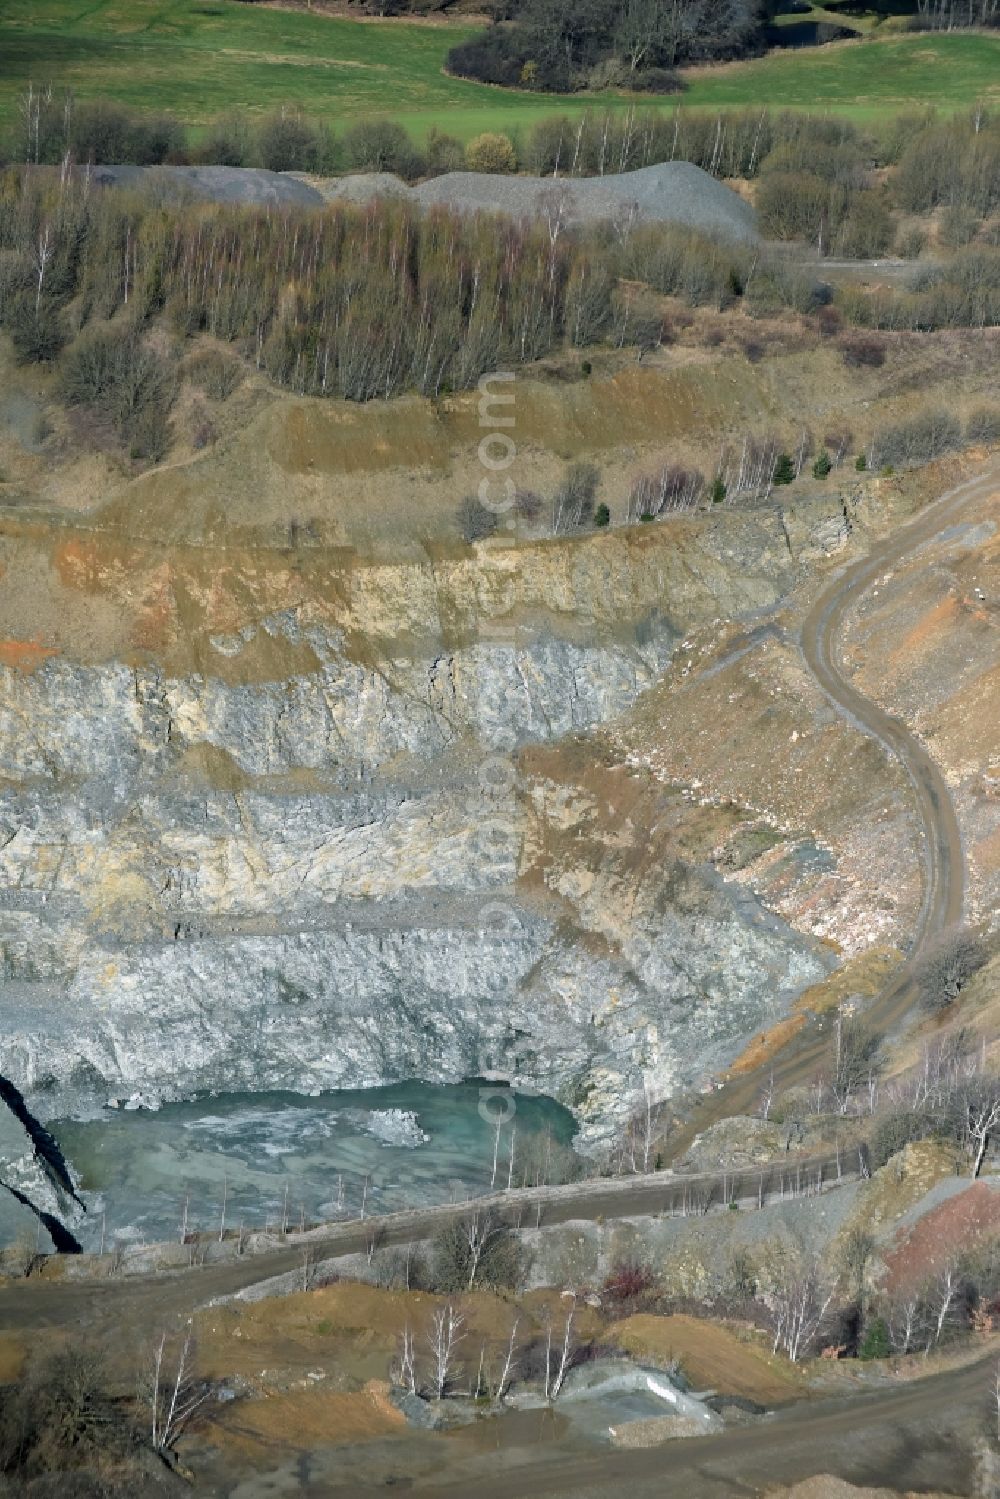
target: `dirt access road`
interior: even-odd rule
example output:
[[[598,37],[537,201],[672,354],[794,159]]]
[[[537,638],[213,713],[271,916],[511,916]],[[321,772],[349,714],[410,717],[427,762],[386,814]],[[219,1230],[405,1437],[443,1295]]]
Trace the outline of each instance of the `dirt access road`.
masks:
[[[802,1401],[778,1411],[764,1421],[708,1437],[674,1441],[646,1451],[612,1451],[562,1439],[509,1450],[497,1430],[494,1451],[463,1457],[459,1441],[448,1451],[446,1472],[415,1473],[405,1485],[408,1493],[434,1495],[436,1499],[517,1499],[527,1495],[571,1496],[575,1499],[602,1499],[627,1493],[631,1499],[687,1495],[702,1499],[740,1499],[826,1471],[855,1484],[906,1490],[985,1495],[973,1456],[975,1440],[988,1430],[990,1392],[997,1361],[996,1352],[962,1367],[887,1388],[870,1388],[837,1397]],[[348,1484],[301,1488],[302,1499],[382,1493],[400,1476],[391,1469],[382,1475],[353,1470]]]
[[[904,725],[861,694],[852,683],[841,659],[840,638],[845,618],[869,587],[961,520],[965,507],[994,496],[1000,501],[1000,461],[994,460],[985,471],[925,506],[916,519],[899,528],[835,577],[819,596],[801,626],[801,644],[804,660],[830,702],[852,725],[874,739],[905,768],[913,787],[916,812],[921,826],[924,866],[922,903],[907,960],[865,1012],[871,1028],[887,1033],[899,1026],[918,999],[913,975],[928,947],[945,930],[961,921],[964,895],[964,860],[959,824],[945,778],[918,739]],[[715,1094],[703,1100],[670,1138],[670,1155],[674,1159],[707,1124],[733,1115],[754,1112],[767,1073],[779,1090],[811,1080],[827,1058],[830,1042],[819,1021],[801,1031],[771,1062],[726,1084]]]

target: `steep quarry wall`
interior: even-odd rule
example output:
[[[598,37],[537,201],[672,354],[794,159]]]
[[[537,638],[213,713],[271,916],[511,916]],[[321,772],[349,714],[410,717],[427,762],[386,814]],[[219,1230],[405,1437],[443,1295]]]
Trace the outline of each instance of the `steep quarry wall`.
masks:
[[[660,790],[619,818],[530,752],[595,759],[594,738],[664,675],[684,631],[726,613],[771,610],[800,574],[777,510],[510,548],[489,545],[445,559],[362,565],[357,557],[169,550],[61,528],[53,537],[6,517],[3,542],[7,569],[32,572],[51,612],[50,647],[12,642],[0,655],[0,945],[4,1016],[0,1066],[40,1116],[135,1093],[150,1099],[209,1089],[315,1089],[496,1073],[556,1095],[575,1109],[585,1144],[605,1141],[646,1083],[666,1095],[720,1065],[831,967],[831,952],[764,909],[750,892],[654,832]],[[82,597],[96,622],[114,620],[116,646],[95,632],[85,649],[58,638],[59,611],[79,609]],[[830,534],[827,501],[802,523],[810,537]],[[572,869],[552,855],[563,828],[574,829]],[[630,850],[656,849],[640,870]]]

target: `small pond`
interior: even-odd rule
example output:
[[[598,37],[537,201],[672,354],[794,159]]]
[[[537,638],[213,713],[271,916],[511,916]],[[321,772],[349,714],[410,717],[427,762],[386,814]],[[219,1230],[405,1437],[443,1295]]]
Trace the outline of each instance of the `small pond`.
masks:
[[[177,1237],[186,1208],[191,1229],[218,1227],[225,1195],[227,1225],[254,1229],[357,1216],[364,1196],[367,1210],[375,1213],[460,1198],[490,1188],[498,1114],[517,1109],[501,1127],[496,1184],[506,1185],[512,1129],[516,1169],[568,1149],[575,1129],[570,1113],[549,1098],[503,1093],[475,1082],[445,1087],[414,1081],[373,1089],[330,1092],[313,1097],[284,1092],[211,1096],[149,1110],[104,1110],[97,1118],[53,1120],[49,1127],[80,1177],[89,1214],[79,1233],[85,1248],[96,1248],[101,1234],[127,1242],[153,1242]]]

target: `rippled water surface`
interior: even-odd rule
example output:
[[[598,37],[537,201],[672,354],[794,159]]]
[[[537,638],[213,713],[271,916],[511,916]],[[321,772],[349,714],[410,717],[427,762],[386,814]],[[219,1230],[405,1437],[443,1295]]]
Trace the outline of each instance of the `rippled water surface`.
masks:
[[[165,1105],[157,1111],[105,1111],[98,1119],[57,1121],[50,1127],[81,1179],[90,1214],[81,1234],[85,1247],[94,1247],[101,1233],[130,1241],[157,1241],[177,1235],[186,1204],[190,1226],[204,1230],[218,1225],[225,1195],[227,1224],[253,1228],[357,1215],[365,1192],[369,1209],[376,1212],[451,1199],[489,1188],[492,1169],[495,1113],[513,1103],[517,1110],[501,1130],[497,1181],[505,1184],[512,1126],[516,1126],[515,1166],[570,1142],[574,1127],[570,1113],[549,1099],[515,1095],[506,1102],[483,1093],[476,1082],[447,1087],[410,1082],[377,1089],[332,1092],[311,1098],[289,1093],[235,1094]]]

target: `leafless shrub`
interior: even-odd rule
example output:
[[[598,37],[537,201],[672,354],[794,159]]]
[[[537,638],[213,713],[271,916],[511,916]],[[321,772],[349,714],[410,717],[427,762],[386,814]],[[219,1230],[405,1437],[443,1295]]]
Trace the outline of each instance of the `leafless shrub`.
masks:
[[[635,1305],[657,1294],[659,1283],[656,1273],[648,1263],[635,1258],[627,1258],[616,1262],[603,1283],[602,1294],[615,1302]]]
[[[860,1018],[838,1016],[834,1041],[835,1050],[832,1089],[839,1111],[845,1114],[853,1096],[862,1088],[871,1088],[873,1080],[877,1081],[884,1067],[883,1037],[870,1029]]]
[[[840,345],[841,353],[845,364],[850,368],[880,368],[884,365],[886,357],[886,346],[884,340],[875,335],[860,333],[854,333],[843,338]]]
[[[89,406],[112,424],[119,437],[128,444],[133,456],[159,461],[169,446],[168,416],[174,397],[174,378],[169,362],[144,343],[136,326],[95,323],[87,325],[65,352],[60,367],[60,389],[68,404]]]
[[[0,1485],[14,1493],[28,1492],[15,1485],[21,1477],[34,1479],[48,1494],[57,1492],[42,1475],[57,1475],[58,1493],[75,1493],[73,1469],[100,1469],[106,1463],[126,1484],[136,1477],[128,1468],[136,1447],[135,1433],[120,1402],[112,1398],[107,1383],[99,1349],[69,1344],[54,1352],[38,1354],[30,1360],[25,1377],[15,1386],[6,1388],[0,1404],[0,1474],[7,1475]]]
[[[469,1290],[478,1285],[509,1287],[518,1284],[521,1271],[519,1243],[509,1224],[494,1208],[477,1208],[459,1219],[452,1220],[441,1229],[434,1242],[434,1277],[436,1286],[443,1291]]]
[[[213,399],[221,401],[227,400],[241,383],[244,376],[244,368],[241,361],[220,351],[209,349],[192,356],[183,367],[182,373],[207,395]]]
[[[191,1233],[187,1239],[188,1261],[189,1266],[194,1267],[205,1265],[208,1257],[210,1241],[208,1237],[199,1233]]]
[[[366,1260],[369,1267],[371,1266],[376,1252],[385,1241],[386,1235],[385,1226],[374,1219],[369,1224],[365,1232],[365,1246]]]
[[[840,467],[852,450],[853,442],[853,435],[849,429],[837,429],[827,433],[823,439],[824,446],[829,450],[834,467]]]
[[[874,469],[920,465],[930,462],[961,446],[962,429],[958,418],[945,408],[941,407],[928,409],[901,423],[883,429],[875,435],[870,445],[868,457],[869,468]]]
[[[955,1004],[969,981],[987,962],[989,954],[987,946],[980,936],[967,930],[960,930],[943,935],[928,952],[917,969],[916,978],[923,1007],[931,1013],[941,1013]]]
[[[483,504],[476,495],[468,495],[462,501],[459,508],[459,525],[464,540],[469,544],[492,537],[497,531],[499,523],[497,513]]]
[[[524,489],[517,489],[514,506],[516,515],[530,523],[537,521],[543,510],[543,500],[536,492]]]
[[[190,415],[191,443],[195,451],[200,451],[213,444],[217,438],[216,428],[202,403],[197,403],[192,408]]]
[[[816,328],[823,338],[831,338],[837,335],[842,327],[842,317],[837,308],[830,304],[819,309],[815,315]]]
[[[29,1278],[39,1257],[38,1237],[37,1230],[26,1225],[19,1229],[13,1242],[3,1252],[1,1261],[3,1273],[15,1278]]]
[[[742,1310],[750,1304],[757,1295],[759,1282],[759,1273],[757,1265],[749,1250],[744,1246],[736,1245],[731,1252],[725,1273],[722,1292],[724,1300],[738,1310]]]
[[[554,534],[563,534],[587,525],[593,517],[594,504],[599,480],[599,472],[593,464],[581,462],[570,464],[553,500],[552,517],[552,529]]]
[[[983,406],[972,412],[967,419],[965,432],[967,440],[971,443],[989,445],[1000,442],[1000,407]]]
[[[301,1280],[301,1289],[306,1292],[314,1287],[318,1257],[316,1247],[311,1244],[307,1244],[302,1247],[300,1254]]]
[[[694,509],[705,490],[705,477],[696,470],[689,470],[677,464],[666,463],[655,471],[639,476],[633,481],[629,491],[627,514],[629,522],[646,519],[655,519],[664,514]]]

